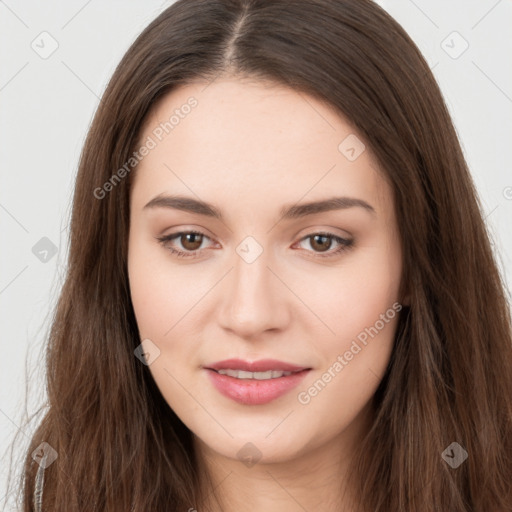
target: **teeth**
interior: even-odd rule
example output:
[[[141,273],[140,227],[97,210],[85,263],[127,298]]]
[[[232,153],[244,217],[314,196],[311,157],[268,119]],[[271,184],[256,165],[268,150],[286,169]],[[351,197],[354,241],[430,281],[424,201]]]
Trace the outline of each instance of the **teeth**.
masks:
[[[232,377],[240,379],[248,379],[265,380],[277,378],[290,375],[294,372],[288,371],[273,371],[271,370],[263,372],[252,372],[240,370],[224,369],[220,369],[216,371],[222,375],[226,375]]]

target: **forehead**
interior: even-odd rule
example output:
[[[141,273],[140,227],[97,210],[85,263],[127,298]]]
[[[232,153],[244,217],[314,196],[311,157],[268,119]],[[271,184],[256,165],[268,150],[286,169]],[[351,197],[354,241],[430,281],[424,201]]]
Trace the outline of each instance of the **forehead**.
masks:
[[[296,90],[268,82],[259,82],[236,79],[218,79],[210,83],[198,82],[180,86],[161,98],[148,115],[139,138],[140,145],[151,140],[152,149],[138,164],[132,190],[135,204],[148,200],[156,194],[175,191],[192,193],[201,197],[205,196],[221,205],[224,199],[233,202],[243,202],[248,207],[262,206],[274,201],[283,203],[335,195],[356,195],[373,201],[377,210],[389,207],[389,189],[367,145],[348,122],[326,103]]]

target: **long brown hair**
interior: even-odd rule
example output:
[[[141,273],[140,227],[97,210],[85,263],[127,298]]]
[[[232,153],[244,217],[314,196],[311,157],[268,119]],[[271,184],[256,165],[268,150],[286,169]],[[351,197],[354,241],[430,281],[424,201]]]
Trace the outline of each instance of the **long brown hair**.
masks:
[[[23,511],[34,511],[33,496],[38,465],[30,454],[44,441],[59,455],[44,473],[43,511],[141,511],[185,510],[200,506],[198,467],[190,432],[165,402],[147,369],[133,354],[140,341],[131,301],[127,275],[127,246],[129,222],[129,193],[134,171],[116,182],[102,199],[93,192],[107,182],[131,158],[145,118],[158,99],[180,84],[231,76],[270,80],[321,99],[351,122],[369,145],[393,188],[395,209],[403,243],[402,291],[410,298],[398,325],[393,353],[387,371],[373,399],[375,419],[354,460],[350,476],[360,512],[420,512],[437,510],[455,512],[512,511],[512,328],[505,288],[493,255],[480,204],[445,103],[427,63],[401,26],[371,0],[179,0],[157,17],[134,42],[118,66],[102,98],[81,155],[73,202],[67,275],[54,316],[46,352],[48,409],[33,438],[26,457],[22,490]],[[447,463],[443,454],[454,447],[467,453],[467,459],[456,468]]]

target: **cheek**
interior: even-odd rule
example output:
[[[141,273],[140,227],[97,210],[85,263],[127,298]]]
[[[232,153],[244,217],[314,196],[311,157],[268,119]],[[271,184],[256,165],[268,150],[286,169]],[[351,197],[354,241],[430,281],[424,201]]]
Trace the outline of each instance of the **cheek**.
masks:
[[[340,397],[344,396],[341,414],[345,419],[357,415],[361,406],[369,400],[379,385],[390,359],[401,306],[398,302],[398,296],[401,273],[401,254],[398,245],[389,245],[384,241],[362,248],[346,259],[328,280],[322,280],[322,289],[313,278],[309,278],[309,288],[315,290],[315,294],[310,296],[310,306],[331,330],[319,324],[318,332],[322,331],[322,335],[316,337],[322,341],[314,347],[322,366],[302,388],[304,402],[312,406],[305,409],[308,415],[321,414],[322,410],[340,402]],[[335,430],[337,426],[333,423],[331,427]]]
[[[159,350],[158,355],[149,365],[149,369],[159,389],[170,406],[179,410],[180,404],[190,402],[190,397],[179,383],[187,381],[187,367],[182,361],[187,361],[189,367],[198,366],[200,360],[196,360],[198,349],[193,342],[201,338],[194,330],[197,326],[197,322],[190,322],[187,314],[205,292],[186,285],[191,281],[179,266],[173,267],[167,260],[165,250],[160,254],[143,242],[134,238],[130,243],[128,262],[128,269],[131,297],[141,341],[149,338]],[[191,392],[194,390],[194,386],[189,383],[186,388]],[[182,343],[185,338],[188,343]]]
[[[183,267],[173,265],[170,260],[170,256],[164,249],[153,247],[146,241],[133,237],[129,243],[128,271],[131,296],[137,322],[141,336],[164,339],[166,335],[173,327],[192,305],[195,297],[197,301],[200,296],[200,290],[190,286],[187,272],[183,272]]]
[[[374,250],[361,251],[358,255],[340,267],[335,277],[328,280],[329,288],[320,292],[317,285],[311,305],[334,333],[319,324],[318,331],[323,330],[315,349],[322,365],[302,386],[297,397],[306,416],[314,423],[314,418],[322,418],[322,436],[328,437],[339,431],[341,425],[347,425],[360,413],[363,406],[371,399],[383,377],[391,356],[397,324],[402,306],[397,302],[401,272],[401,260],[399,251],[379,250],[376,244]],[[325,410],[330,410],[332,415],[325,419]]]
[[[199,368],[201,363],[200,354],[200,346],[201,334],[204,329],[204,322],[199,321],[197,317],[201,310],[201,299],[214,284],[209,282],[207,270],[198,280],[198,271],[193,269],[193,265],[178,265],[170,260],[171,256],[163,249],[151,246],[151,242],[134,238],[130,243],[128,262],[128,269],[131,297],[141,341],[145,339],[151,340],[158,348],[159,354],[150,365],[149,369],[158,387],[169,404],[173,409],[190,400],[190,396],[179,383],[187,382],[186,390],[196,393],[197,381],[190,381],[190,369]]]
[[[387,250],[385,245],[376,244],[372,247],[362,248],[345,259],[338,268],[329,269],[325,279],[318,275],[312,275],[303,281],[302,295],[308,297],[308,305],[329,328],[324,327],[325,334],[324,339],[332,341],[333,346],[339,348],[375,324],[382,330],[390,331],[387,326],[394,317],[396,312],[392,305],[397,302],[401,273],[401,260],[399,250]],[[381,315],[386,315],[386,329],[382,327]]]
[[[150,264],[146,261],[135,250],[130,254],[128,266],[131,296],[135,314],[141,337],[145,337],[152,338],[161,336],[170,326],[171,318],[167,315],[174,309],[169,309],[169,301],[173,301],[173,293],[164,293],[167,289],[165,275],[161,273],[158,266]],[[167,314],[163,313],[167,310]]]

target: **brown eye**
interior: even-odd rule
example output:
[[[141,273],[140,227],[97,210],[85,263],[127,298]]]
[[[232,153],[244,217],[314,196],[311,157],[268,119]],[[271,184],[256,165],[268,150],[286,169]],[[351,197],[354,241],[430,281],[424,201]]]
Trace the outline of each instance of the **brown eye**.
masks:
[[[183,248],[190,251],[194,251],[200,248],[203,238],[203,234],[196,233],[190,232],[192,233],[182,233],[179,239]]]
[[[351,248],[354,243],[354,239],[346,239],[331,233],[324,233],[320,232],[311,234],[301,239],[300,243],[309,246],[307,247],[302,247],[308,252],[320,258],[334,257]]]
[[[312,248],[321,252],[329,250],[332,244],[332,237],[325,235],[320,234],[316,234],[309,237],[311,241],[310,244]]]
[[[209,240],[209,237],[200,232],[192,231],[184,231],[159,237],[155,237],[164,247],[176,256],[184,258],[187,257],[197,257],[203,249],[201,246],[205,239]]]

